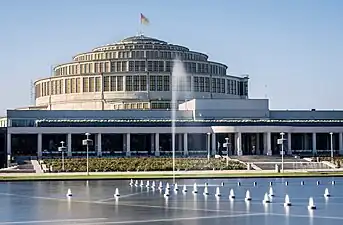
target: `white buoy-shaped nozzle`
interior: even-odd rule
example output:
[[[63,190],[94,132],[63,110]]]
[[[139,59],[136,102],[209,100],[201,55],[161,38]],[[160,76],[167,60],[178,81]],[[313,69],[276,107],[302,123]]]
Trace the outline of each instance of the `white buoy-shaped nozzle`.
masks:
[[[310,197],[309,200],[308,208],[309,210],[313,210],[317,208],[316,207],[314,203],[313,197]]]
[[[288,194],[286,194],[285,199],[284,206],[286,207],[287,206],[291,206],[291,204],[290,199]]]
[[[209,195],[208,187],[206,185],[204,188],[203,195]]]
[[[135,181],[135,186],[138,187],[138,180]]]
[[[159,183],[158,189],[161,190],[163,189],[163,185],[161,181]]]
[[[117,189],[116,187],[114,197],[119,197],[120,196],[119,191],[118,187]]]
[[[218,188],[217,186],[215,196],[218,197],[222,196],[221,195],[219,186]]]
[[[330,197],[330,194],[328,188],[326,188],[324,193],[324,197]]]
[[[166,188],[165,190],[164,197],[169,197],[170,196],[170,192],[169,189]]]
[[[251,201],[251,195],[249,190],[246,191],[245,201]]]
[[[166,185],[166,189],[170,190],[170,186],[168,182]]]
[[[320,181],[317,181],[316,184],[319,185],[320,185]]]
[[[269,196],[272,197],[274,196],[274,192],[272,187],[270,187],[269,190]]]
[[[273,182],[269,182],[269,186],[272,186],[273,184]]]
[[[229,197],[230,199],[234,199],[235,197],[234,190],[232,189],[230,189]]]
[[[177,191],[179,190],[178,185],[176,182],[174,185],[174,191],[178,192]]]
[[[193,194],[197,194],[198,192],[197,185],[195,182],[193,186],[193,191],[192,192]]]
[[[221,186],[224,186],[224,182],[221,182]]]
[[[187,188],[185,184],[183,186],[182,192],[185,193],[187,192]]]
[[[331,185],[335,185],[335,181],[331,181]]]
[[[146,182],[146,186],[147,188],[150,187],[150,181],[149,180]]]
[[[72,195],[72,193],[71,189],[68,189],[66,196],[69,197],[73,196]]]
[[[301,185],[303,186],[304,185],[304,181],[301,181]]]
[[[289,182],[288,184],[288,181],[285,181],[285,186],[288,186]]]
[[[264,204],[270,203],[270,199],[267,193],[265,193],[263,201]]]
[[[253,186],[257,186],[257,182],[253,182]]]
[[[239,182],[237,182],[237,186],[241,186],[241,183]]]
[[[132,186],[133,186],[134,183],[133,179],[131,179],[129,185]]]
[[[144,185],[144,183],[142,179],[140,182],[140,187],[143,187]]]

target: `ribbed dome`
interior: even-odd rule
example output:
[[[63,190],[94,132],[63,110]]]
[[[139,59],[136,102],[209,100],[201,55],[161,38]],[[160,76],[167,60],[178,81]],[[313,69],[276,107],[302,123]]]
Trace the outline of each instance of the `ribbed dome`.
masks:
[[[139,36],[134,36],[123,39],[119,42],[124,43],[129,43],[127,42],[134,43],[145,43],[152,42],[156,43],[167,44],[167,42],[159,40],[155,38],[148,37],[143,35],[137,35]]]

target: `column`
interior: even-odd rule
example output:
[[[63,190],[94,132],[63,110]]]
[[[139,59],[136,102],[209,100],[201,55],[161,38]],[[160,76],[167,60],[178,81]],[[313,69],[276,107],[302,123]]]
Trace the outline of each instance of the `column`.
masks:
[[[307,133],[305,133],[304,136],[304,150],[310,150],[309,146],[309,142]],[[313,133],[312,136],[313,137]],[[315,139],[311,139],[313,140]],[[314,148],[314,145],[313,146]]]
[[[315,156],[317,154],[316,141],[316,133],[312,133],[312,152]],[[304,140],[307,141],[307,139]],[[307,148],[306,150],[308,150]]]
[[[256,152],[256,155],[260,155],[261,154],[260,147],[260,133],[256,133],[256,150],[255,148]]]
[[[68,133],[67,136],[67,144],[66,142],[67,146],[67,156],[70,157],[72,156],[72,137],[71,133]]]
[[[97,156],[100,157],[102,156],[102,137],[101,133],[98,133],[97,136]]]
[[[210,134],[212,135],[212,148],[211,146],[212,151],[211,155],[217,154],[216,153],[217,147],[216,134],[214,133]]]
[[[343,155],[343,133],[341,132],[339,132],[339,155]]]
[[[182,149],[183,146],[182,139],[183,134],[177,134],[178,138],[178,146],[177,150],[180,151],[182,151],[183,147]]]
[[[155,133],[155,156],[160,156],[160,152],[159,137],[159,133]]]
[[[206,134],[206,151],[207,149],[206,155],[207,155],[209,151],[211,155],[211,141],[210,143],[211,139],[211,138],[209,134]]]
[[[11,162],[11,156],[12,158],[11,153],[11,133],[7,133],[7,156],[6,154],[7,162],[7,167],[9,167]]]
[[[236,149],[237,154],[238,156],[242,156],[243,155],[242,148],[242,141],[241,132],[237,132],[239,133],[235,133]]]
[[[183,137],[184,145],[184,150],[183,148],[184,152],[184,156],[188,156],[188,134],[186,133],[183,134],[184,138]]]
[[[127,133],[126,136],[126,156],[131,156],[130,147],[130,133]]]
[[[288,155],[292,155],[292,141],[291,136],[292,138],[292,134],[293,133],[289,132],[287,134],[287,147],[288,145],[287,153]]]
[[[263,154],[268,155],[272,155],[271,144],[271,132],[268,132],[263,134],[264,136],[264,149]]]
[[[151,141],[150,152],[152,155],[155,151],[155,134],[153,133],[151,134],[150,135]]]
[[[38,133],[37,138],[37,153],[38,157],[42,157],[42,133]]]

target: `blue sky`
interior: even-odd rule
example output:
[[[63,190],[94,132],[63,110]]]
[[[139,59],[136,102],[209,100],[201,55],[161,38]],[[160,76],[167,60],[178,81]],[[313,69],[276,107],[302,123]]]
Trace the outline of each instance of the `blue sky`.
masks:
[[[0,107],[2,115],[6,109],[30,105],[31,99],[31,81],[49,76],[53,65],[70,61],[73,55],[90,50],[96,46],[115,42],[128,36],[136,35],[140,29],[139,16],[141,12],[150,20],[151,24],[144,28],[144,34],[174,43],[186,46],[193,50],[208,53],[210,60],[219,61],[228,65],[228,74],[250,74],[250,98],[270,98],[270,108],[275,109],[343,109],[342,93],[343,75],[343,13],[343,1],[335,0],[290,0],[284,1],[272,0],[213,0],[209,1],[181,0],[166,1],[158,0],[96,0],[60,0],[56,1],[36,0],[3,0],[0,4],[0,26],[1,30],[0,41],[0,93],[2,97]]]

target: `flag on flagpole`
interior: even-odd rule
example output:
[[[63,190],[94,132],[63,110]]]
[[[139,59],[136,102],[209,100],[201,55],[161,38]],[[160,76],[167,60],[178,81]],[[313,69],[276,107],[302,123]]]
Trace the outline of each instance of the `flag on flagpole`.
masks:
[[[148,25],[150,23],[148,18],[146,17],[145,17],[141,12],[140,17],[141,24]]]

